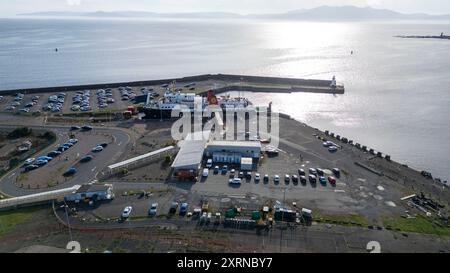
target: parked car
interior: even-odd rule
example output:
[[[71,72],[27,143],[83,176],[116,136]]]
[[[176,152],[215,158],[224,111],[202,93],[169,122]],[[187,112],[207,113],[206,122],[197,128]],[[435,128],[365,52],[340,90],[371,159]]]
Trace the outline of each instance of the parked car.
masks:
[[[341,173],[339,169],[338,168],[334,168],[332,171],[335,176],[339,178]]]
[[[77,171],[76,168],[70,168],[62,175],[66,177],[74,175]]]
[[[93,148],[92,151],[93,152],[99,152],[103,151],[104,148],[101,146],[97,146]]]
[[[180,207],[180,209],[179,214],[181,215],[185,215],[187,213],[188,209],[188,203],[182,203]]]
[[[324,174],[324,173],[323,169],[319,168],[316,169],[318,175],[321,176],[325,175]]]
[[[63,150],[67,150],[71,148],[72,147],[66,144],[62,144],[58,147],[65,149]]]
[[[317,175],[317,170],[313,168],[310,168],[309,170],[309,174],[312,175]]]
[[[93,130],[93,127],[85,125],[86,126],[82,126],[81,129],[84,131],[89,131]]]
[[[207,168],[211,168],[213,163],[212,159],[208,159],[206,165]]]
[[[204,178],[208,177],[209,173],[209,169],[208,168],[204,168],[203,170],[202,177],[206,177]]]
[[[274,181],[275,183],[279,183],[280,182],[280,178],[279,175],[275,175],[274,177]]]
[[[96,145],[98,146],[102,146],[100,147],[106,148],[108,145],[108,143],[102,143],[100,144]]]
[[[219,166],[215,166],[214,169],[214,174],[218,174],[219,172],[219,168],[220,170]]]
[[[130,217],[132,211],[132,207],[130,206],[126,206],[121,215],[122,218],[125,219],[129,218],[129,215]]]
[[[304,176],[300,176],[300,182],[303,184],[305,184],[307,181],[306,177]]]
[[[40,167],[37,165],[29,165],[27,166],[26,166],[24,170],[26,171],[24,172],[28,172],[36,169]]]
[[[269,182],[269,176],[270,175],[266,174],[264,176],[264,182]]]
[[[242,179],[243,177],[244,179],[244,173],[243,172],[239,172],[238,177]]]
[[[25,165],[29,165],[33,163],[35,160],[35,158],[29,158],[25,160]]]
[[[289,183],[290,181],[290,175],[286,174],[284,179],[286,183]]]
[[[60,146],[56,149],[58,150],[56,151],[63,152],[69,149],[69,147],[67,146]]]
[[[179,203],[177,202],[172,202],[172,203],[170,207],[169,213],[174,214],[175,214],[178,208]]]
[[[328,148],[329,147],[333,145],[333,142],[329,141],[325,141],[324,143],[323,141],[323,146]]]
[[[311,174],[310,176],[309,174],[309,181],[312,183],[316,183],[317,181],[317,177],[316,176]]]
[[[324,176],[320,176],[319,179],[320,183],[322,184],[326,184],[327,181],[325,177]]]
[[[298,182],[299,180],[297,175],[292,175],[292,181],[294,182]]]
[[[298,170],[298,174],[301,176],[305,176],[306,174],[304,170],[304,169],[299,168]]]
[[[48,161],[46,160],[37,160],[33,163],[35,164],[33,165],[42,166],[48,163]]]
[[[52,151],[48,153],[47,156],[48,156],[53,158],[58,156],[62,153],[60,151]]]
[[[332,153],[337,152],[338,148],[335,146],[330,146],[328,149],[329,152]]]
[[[40,160],[50,161],[54,158],[47,156],[41,156],[37,158],[38,162]]]
[[[233,179],[229,179],[229,184],[236,185],[240,185],[242,180],[239,178],[231,178]]]
[[[256,173],[254,178],[255,182],[259,182],[260,180],[260,174],[258,173]]]
[[[88,155],[84,157],[80,160],[81,163],[85,163],[90,162],[93,158],[93,156],[92,155]]]
[[[69,138],[68,143],[77,144],[79,140],[77,139],[70,139]]]
[[[158,203],[155,203],[151,204],[151,205],[148,211],[148,215],[151,216],[156,216],[158,207]]]
[[[334,176],[330,176],[329,175],[328,180],[331,185],[335,185],[336,183],[336,178],[332,177]]]
[[[224,165],[222,169],[222,174],[225,174],[223,175],[227,174],[228,170],[228,166],[226,165]]]
[[[245,172],[244,176],[247,180],[251,180],[252,176],[252,172],[248,171],[249,172]]]

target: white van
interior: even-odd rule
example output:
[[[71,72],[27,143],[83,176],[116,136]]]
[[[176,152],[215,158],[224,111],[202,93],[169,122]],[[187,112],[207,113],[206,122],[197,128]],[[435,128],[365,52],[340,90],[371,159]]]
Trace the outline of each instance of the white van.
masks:
[[[204,177],[208,177],[209,173],[209,169],[208,168],[204,168],[203,171],[202,176]]]
[[[213,163],[212,159],[208,159],[206,165],[207,168],[211,168],[213,164]]]

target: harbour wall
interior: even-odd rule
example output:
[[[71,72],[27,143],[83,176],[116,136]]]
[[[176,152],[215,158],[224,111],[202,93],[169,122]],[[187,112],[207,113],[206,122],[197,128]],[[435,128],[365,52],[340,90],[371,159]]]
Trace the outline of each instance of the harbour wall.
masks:
[[[275,84],[295,85],[299,87],[288,89],[290,88],[279,88],[257,87],[249,86],[246,88],[251,88],[257,92],[305,92],[328,93],[334,93],[343,94],[345,89],[341,86],[334,89],[330,87],[331,81],[325,80],[303,79],[292,78],[272,77],[251,76],[243,75],[221,74],[205,74],[203,75],[192,76],[179,78],[163,79],[143,81],[124,82],[96,84],[50,87],[32,88],[27,88],[7,90],[0,90],[0,95],[13,95],[20,92],[28,94],[35,93],[61,92],[94,89],[117,88],[123,86],[128,86],[132,87],[141,86],[160,85],[169,83],[173,81],[187,83],[191,82],[212,80],[231,81],[252,82],[256,83]],[[243,87],[234,87],[238,89]],[[253,90],[244,90],[248,92]]]

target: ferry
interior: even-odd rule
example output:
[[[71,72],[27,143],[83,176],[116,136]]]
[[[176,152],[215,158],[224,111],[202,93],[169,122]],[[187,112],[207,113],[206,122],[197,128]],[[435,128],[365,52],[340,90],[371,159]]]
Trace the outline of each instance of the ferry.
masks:
[[[208,105],[217,105],[222,109],[224,113],[228,110],[233,109],[241,109],[252,105],[248,99],[243,97],[232,97],[229,95],[225,95],[217,97],[212,90],[208,91],[207,96],[205,97],[192,93],[181,93],[181,91],[172,91],[169,89],[165,92],[163,97],[156,101],[151,98],[149,95],[144,110],[145,115],[143,119],[168,119],[172,118],[172,111],[178,106],[185,106],[183,110],[177,115],[180,117],[188,113],[193,115],[196,111],[202,113]]]

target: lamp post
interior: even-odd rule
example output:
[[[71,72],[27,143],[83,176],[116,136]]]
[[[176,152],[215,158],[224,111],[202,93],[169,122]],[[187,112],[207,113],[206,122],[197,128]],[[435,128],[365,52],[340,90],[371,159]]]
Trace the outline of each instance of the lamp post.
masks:
[[[68,206],[66,202],[64,200],[64,205],[60,207],[64,207],[66,216],[67,223],[69,231],[70,241],[73,241],[71,230],[69,218],[68,213]]]

